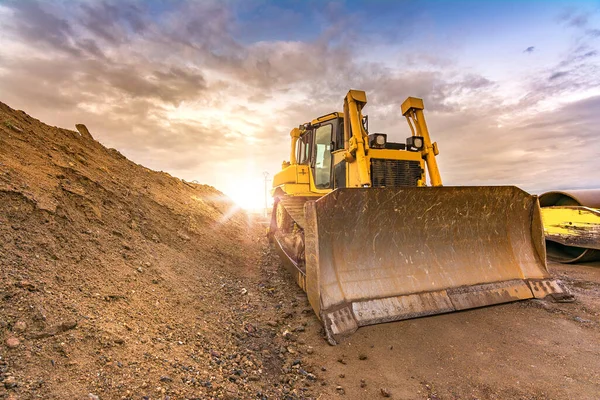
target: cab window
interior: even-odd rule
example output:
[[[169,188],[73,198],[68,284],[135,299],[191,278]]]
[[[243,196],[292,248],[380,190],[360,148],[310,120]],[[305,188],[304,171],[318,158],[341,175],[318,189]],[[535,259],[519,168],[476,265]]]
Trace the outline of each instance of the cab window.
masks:
[[[316,188],[323,189],[330,188],[331,178],[331,164],[332,158],[331,154],[332,132],[332,124],[327,124],[319,127],[315,130],[314,157],[314,176]]]
[[[311,151],[311,146],[312,131],[308,131],[303,135],[301,136],[297,142],[296,147],[296,152],[297,160],[298,164],[308,164],[309,162]]]

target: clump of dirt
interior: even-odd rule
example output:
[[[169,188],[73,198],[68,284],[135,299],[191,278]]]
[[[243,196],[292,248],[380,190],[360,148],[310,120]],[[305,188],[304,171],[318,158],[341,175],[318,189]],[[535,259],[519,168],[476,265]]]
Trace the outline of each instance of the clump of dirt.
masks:
[[[301,312],[304,300],[280,292],[281,276],[262,238],[264,232],[220,192],[209,186],[186,182],[162,172],[153,171],[129,161],[116,150],[105,148],[81,125],[78,132],[49,126],[0,102],[0,362],[0,398],[86,399],[273,398],[309,398],[316,378],[311,367],[303,362],[304,341],[285,332],[317,322],[310,312]]]

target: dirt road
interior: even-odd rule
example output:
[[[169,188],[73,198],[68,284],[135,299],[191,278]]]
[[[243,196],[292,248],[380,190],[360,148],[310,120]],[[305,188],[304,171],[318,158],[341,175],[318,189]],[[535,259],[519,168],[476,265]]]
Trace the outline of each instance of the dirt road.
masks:
[[[326,369],[319,374],[326,381],[321,398],[374,399],[389,394],[391,398],[405,399],[600,399],[600,263],[595,265],[550,265],[551,272],[566,281],[578,298],[575,303],[550,303],[534,300],[362,328],[338,346],[328,346],[320,336],[320,326],[316,318],[310,319],[305,341],[314,347],[314,354],[307,356],[308,361]]]

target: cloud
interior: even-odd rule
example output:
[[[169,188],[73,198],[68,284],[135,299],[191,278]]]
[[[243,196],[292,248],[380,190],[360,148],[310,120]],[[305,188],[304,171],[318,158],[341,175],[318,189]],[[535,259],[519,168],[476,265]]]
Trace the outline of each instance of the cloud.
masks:
[[[533,53],[535,49],[535,47],[534,46],[530,46],[528,47],[522,52],[527,53]]]
[[[586,32],[587,35],[595,38],[600,37],[600,29],[587,29]]]
[[[566,71],[560,71],[552,73],[548,79],[551,81],[557,79],[558,79],[567,75],[568,75],[568,72]]]
[[[535,124],[551,114],[531,115],[550,100],[600,85],[594,44],[580,40],[556,63],[528,76],[520,84],[527,92],[522,98],[502,97],[502,84],[483,72],[458,65],[454,50],[441,45],[410,47],[410,39],[417,23],[407,16],[395,17],[397,42],[365,22],[369,19],[343,2],[317,6],[309,2],[301,12],[284,3],[197,1],[149,2],[136,0],[114,1],[29,1],[8,1],[0,18],[4,36],[0,37],[0,99],[50,124],[71,127],[76,123],[85,123],[97,139],[150,168],[164,170],[187,180],[196,180],[223,188],[255,173],[261,180],[263,169],[274,173],[288,154],[290,129],[317,116],[341,109],[343,97],[349,88],[367,90],[372,128],[389,133],[394,140],[403,140],[410,133],[399,111],[401,102],[409,95],[425,99],[428,122],[443,151],[440,161],[450,184],[521,182],[528,187],[541,188],[531,176],[516,168],[530,163],[543,170],[550,161],[531,147],[521,154],[513,145],[514,137],[505,134],[509,128],[522,135],[521,142],[539,141],[545,127]],[[565,17],[563,24],[576,27],[585,34],[586,25],[572,15]],[[563,120],[555,135],[566,135],[571,120]],[[307,25],[300,30],[290,29],[300,19]],[[394,56],[387,60],[378,53],[382,48]],[[533,45],[524,51],[532,54]],[[592,124],[593,115],[585,115]]]
[[[101,1],[96,3],[85,3],[81,5],[81,14],[79,18],[81,24],[94,36],[112,44],[117,44],[125,42],[128,35],[143,34],[145,30],[148,26],[148,22],[144,20],[144,10],[140,4],[130,3],[113,4],[106,1]]]
[[[558,20],[568,26],[580,28],[586,26],[588,22],[588,15],[585,13],[574,8],[570,8],[565,10],[559,15]]]
[[[464,141],[455,140],[439,147],[442,154],[451,155],[440,164],[446,171],[445,184],[453,184],[467,182],[477,185],[486,185],[503,183],[516,185],[526,190],[537,193],[552,189],[565,189],[577,187],[598,187],[600,183],[600,170],[590,161],[596,159],[597,125],[600,121],[597,111],[600,106],[600,96],[567,104],[556,109],[538,113],[522,119],[512,125],[501,127],[490,125],[482,125],[482,121],[453,126],[447,134],[453,137],[469,138],[469,148],[464,148]],[[580,171],[579,179],[575,179],[572,171]],[[502,115],[502,110],[496,110],[497,116]],[[483,168],[482,159],[487,161]],[[464,115],[465,120],[472,115]]]
[[[584,36],[595,38],[600,37],[600,29],[594,28],[588,28],[590,18],[594,19],[593,16],[599,12],[597,8],[590,10],[579,10],[573,7],[571,7],[563,11],[558,17],[558,22],[566,26],[583,32]]]
[[[80,55],[80,50],[73,46],[72,39],[73,32],[70,24],[64,19],[45,10],[40,3],[33,1],[12,1],[6,4],[13,9],[14,16],[3,23],[7,24],[9,30],[12,28],[15,32],[16,36],[27,42],[42,48],[61,51],[74,55]]]

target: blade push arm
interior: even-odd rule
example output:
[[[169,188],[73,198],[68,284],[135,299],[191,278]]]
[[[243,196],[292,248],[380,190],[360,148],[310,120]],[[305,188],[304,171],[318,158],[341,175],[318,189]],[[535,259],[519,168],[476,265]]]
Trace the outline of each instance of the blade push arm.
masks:
[[[401,107],[402,113],[406,118],[409,125],[414,136],[420,136],[423,137],[423,147],[421,153],[426,162],[432,186],[442,186],[442,181],[435,157],[439,152],[437,147],[437,143],[432,143],[430,138],[423,111],[424,107],[423,100],[418,98],[408,97],[403,103]],[[415,127],[416,129],[416,135],[415,134]]]
[[[361,187],[370,187],[371,183],[370,170],[366,156],[368,145],[364,139],[367,135],[362,123],[362,108],[367,104],[366,94],[364,91],[354,90],[350,90],[344,100],[344,127],[346,147],[347,150],[346,157],[347,162],[357,161],[359,179]]]

